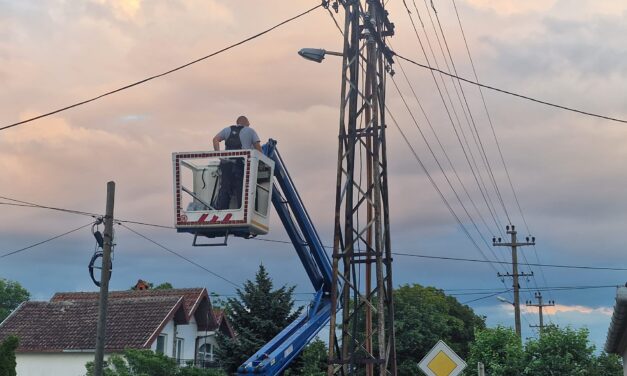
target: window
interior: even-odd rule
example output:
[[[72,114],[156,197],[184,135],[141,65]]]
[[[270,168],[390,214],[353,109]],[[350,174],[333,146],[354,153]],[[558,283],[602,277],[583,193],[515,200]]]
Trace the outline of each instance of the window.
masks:
[[[158,336],[156,346],[156,352],[159,353],[164,354],[166,353],[167,335],[163,334],[162,334]]]
[[[175,357],[176,360],[180,365],[181,361],[184,348],[184,339],[180,338],[177,337],[175,343]]]
[[[272,169],[265,163],[259,160],[258,166],[256,187],[255,204],[255,211],[260,214],[264,216],[268,215],[268,210],[270,198],[270,191],[272,180],[272,175],[271,177]]]
[[[198,359],[199,363],[202,367],[206,367],[211,363],[215,362],[213,344],[209,343],[204,343],[199,347],[198,354]]]

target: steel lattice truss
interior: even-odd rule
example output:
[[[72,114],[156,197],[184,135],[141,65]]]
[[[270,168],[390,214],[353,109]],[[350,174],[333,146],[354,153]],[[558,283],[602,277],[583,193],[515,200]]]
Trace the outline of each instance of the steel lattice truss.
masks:
[[[385,38],[394,34],[382,2],[373,0],[363,1],[344,1],[345,20],[337,177],[335,216],[335,231],[333,257],[334,297],[330,329],[329,376],[337,374],[396,375],[395,336],[393,326],[394,317],[391,249],[389,225],[385,113],[385,83],[392,61],[391,54],[385,43]]]

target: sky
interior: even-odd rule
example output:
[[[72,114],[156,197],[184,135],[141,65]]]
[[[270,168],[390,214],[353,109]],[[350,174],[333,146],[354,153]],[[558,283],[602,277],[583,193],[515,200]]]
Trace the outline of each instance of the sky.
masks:
[[[173,226],[172,152],[210,149],[212,136],[244,113],[263,140],[273,137],[325,244],[331,244],[342,60],[329,56],[321,65],[301,59],[296,52],[305,46],[341,51],[342,39],[326,9],[319,9],[266,35],[180,71],[88,104],[0,132],[0,196],[51,206],[104,213],[107,181],[116,181],[115,217]],[[521,249],[521,261],[533,263],[625,267],[624,252],[627,204],[623,198],[627,175],[623,165],[627,152],[627,125],[553,108],[491,91],[482,91],[524,219],[519,212],[477,87],[462,85],[508,215],[501,208],[476,150],[472,152],[488,185],[488,197],[496,207],[498,227],[494,224],[453,130],[430,71],[396,60],[394,78],[447,175],[440,171],[390,79],[387,94],[388,106],[430,174],[488,259],[509,260],[507,248],[486,246],[445,181],[448,176],[489,244],[511,219],[521,237],[536,236],[538,246]],[[316,5],[317,1],[160,0],[0,1],[0,127],[69,105],[167,70],[230,45]],[[626,119],[627,53],[627,3],[608,0],[455,0],[480,82],[572,108]],[[452,216],[393,126],[388,131],[391,227],[394,252],[476,259],[483,258]],[[277,285],[295,285],[302,304],[313,290],[290,245],[234,238],[226,248],[193,248],[190,236],[167,229],[130,225],[136,231],[238,284],[252,278],[260,263],[266,266]],[[28,289],[35,300],[48,300],[56,291],[96,291],[86,269],[96,244],[88,227],[40,246],[0,259],[0,277],[18,281]],[[394,285],[417,284],[439,287],[469,305],[491,325],[513,326],[513,308],[494,299],[459,289],[503,290],[512,283],[495,275],[509,271],[507,266],[394,256]],[[169,281],[176,287],[205,287],[218,294],[233,295],[234,286],[118,226],[111,289],[129,289],[139,278],[157,283]],[[545,322],[588,328],[598,350],[603,347],[615,297],[615,287],[543,292],[557,304],[547,309]],[[0,253],[10,252],[90,223],[90,217],[30,208],[0,205]],[[625,284],[624,272],[521,266],[521,271],[534,272],[534,279],[523,279],[521,301],[532,299],[534,288],[550,286],[612,286]],[[433,1],[459,76],[474,78],[452,1]],[[389,40],[395,52],[419,62],[426,62],[402,0],[391,0],[386,4],[397,33]],[[428,1],[406,1],[431,62],[446,68],[431,21],[436,16]],[[473,209],[418,107],[419,100],[458,174],[478,208]],[[537,335],[528,325],[538,325],[537,310],[523,306],[523,337]],[[449,92],[463,127],[468,127],[451,79],[435,77]],[[271,231],[265,239],[288,238],[273,212]],[[435,54],[435,61],[426,44],[425,29]],[[342,25],[342,11],[335,16]]]

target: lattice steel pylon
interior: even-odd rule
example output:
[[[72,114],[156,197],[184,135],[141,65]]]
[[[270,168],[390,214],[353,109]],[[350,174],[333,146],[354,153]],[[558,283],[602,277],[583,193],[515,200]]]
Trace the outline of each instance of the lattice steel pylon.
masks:
[[[392,54],[385,44],[386,38],[394,34],[394,27],[382,2],[378,0],[347,0],[340,2],[344,5],[345,17],[336,196],[333,256],[333,308],[330,322],[328,375],[397,375],[396,363],[391,247],[388,202],[388,189],[386,147],[385,97],[386,75],[391,73]]]

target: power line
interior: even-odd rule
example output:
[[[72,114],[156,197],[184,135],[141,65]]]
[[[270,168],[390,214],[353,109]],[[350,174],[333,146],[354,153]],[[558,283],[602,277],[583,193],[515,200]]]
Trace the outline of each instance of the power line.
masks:
[[[110,95],[133,87],[163,76],[170,74],[207,59],[257,38],[281,26],[299,18],[322,6],[322,3],[295,16],[281,22],[265,30],[236,43],[223,48],[210,54],[164,72],[141,80],[102,94],[92,98],[40,115],[18,122],[1,127],[0,126],[0,131],[4,130],[36,120],[77,107]]]
[[[67,213],[80,215],[94,217],[94,218],[103,216],[99,214],[75,210],[55,207],[42,205],[34,203],[2,196],[0,196],[0,199],[11,201],[14,203],[0,203],[0,205],[5,205],[23,207],[28,207],[44,209],[55,211],[65,212]]]
[[[473,125],[470,130],[476,145],[485,167],[489,177],[493,185],[498,198],[510,225],[512,223],[496,180],[481,138],[464,90],[459,78],[457,81],[458,84],[471,121],[468,125]],[[451,53],[438,13],[435,8],[435,4],[431,3],[445,47],[455,75],[459,75]],[[442,51],[445,62],[447,62],[447,60],[443,50]],[[450,70],[447,63],[447,68]],[[464,108],[462,104],[462,109]]]
[[[119,221],[115,221],[120,225],[135,234],[154,244],[172,254],[188,262],[193,265],[198,267],[214,276],[223,280],[232,285],[238,289],[242,289],[242,286],[201,265],[194,261],[167,247],[138,232],[127,226]]]
[[[627,120],[620,119],[608,116],[593,113],[545,101],[531,97],[495,87],[470,80],[463,77],[454,75],[443,71],[417,62],[411,59],[405,57],[395,52],[391,52],[401,59],[420,67],[452,77],[473,85],[479,86],[488,89],[524,99],[541,104],[584,115],[621,123],[627,124]]]
[[[73,214],[88,216],[95,218],[99,218],[104,216],[101,214],[93,213],[82,211],[70,209],[48,206],[25,201],[2,196],[0,196],[0,199],[8,200],[14,202],[0,202],[0,205],[14,206],[19,207],[25,207],[43,209],[68,213]],[[157,224],[148,223],[144,222],[131,220],[127,220],[115,218],[115,221],[124,223],[135,224],[145,226],[168,229],[174,229],[176,227]]]
[[[72,233],[80,230],[93,224],[91,221],[90,223],[81,226],[74,229],[55,236],[51,238],[44,240],[28,246],[12,251],[0,255],[0,258],[4,258],[27,250],[46,243],[57,239]]]
[[[486,239],[479,229],[476,223],[465,206],[445,171],[426,138],[412,112],[408,104],[398,86],[393,76],[391,78],[394,85],[413,121],[429,150],[445,179],[471,223],[494,257],[494,258],[499,259],[491,248],[490,248]],[[390,114],[391,118],[395,121],[394,117]],[[397,123],[397,127],[400,132],[400,128]],[[422,162],[420,166],[424,166]],[[462,187],[466,188],[462,183]],[[484,257],[486,256],[481,252]]]
[[[454,261],[485,263],[492,263],[509,265],[513,262],[503,261],[484,260],[463,258],[439,256],[398,252],[393,252],[392,255],[421,258]],[[556,268],[572,269],[593,270],[616,271],[627,271],[627,268],[623,267],[601,267],[578,265],[545,264],[537,263],[518,263],[527,266],[532,266]]]
[[[442,74],[439,75],[444,91],[443,93],[434,71],[430,71],[431,75],[456,137],[476,183],[490,213],[495,220],[496,227],[499,232],[501,227],[498,223],[502,222],[498,218],[498,214],[490,196],[479,168],[463,128],[458,114]],[[420,36],[415,22],[411,12],[405,1],[404,5],[412,25],[413,30],[421,50],[427,62],[427,65],[431,66],[430,60]],[[439,64],[426,29],[414,1],[414,6],[423,29],[429,49],[433,58],[435,66],[439,69]],[[444,96],[445,92],[451,107],[450,110]],[[454,116],[457,122],[457,127],[452,117]],[[453,84],[456,92],[459,96],[456,86]],[[448,64],[445,58],[445,62]]]
[[[402,251],[398,251],[392,252],[393,255],[411,257],[431,259],[468,262],[489,263],[510,265],[513,263],[508,261],[485,260],[464,258],[441,256],[436,256],[413,253],[407,253],[407,251]],[[595,266],[575,265],[551,264],[531,263],[518,263],[527,266],[550,267],[556,268],[594,270],[617,271],[627,271],[627,267],[622,268],[620,267],[609,267]],[[268,242],[284,244],[290,244],[292,242],[285,240],[258,238],[254,238],[254,240]],[[328,249],[332,249],[332,246],[323,246]]]

